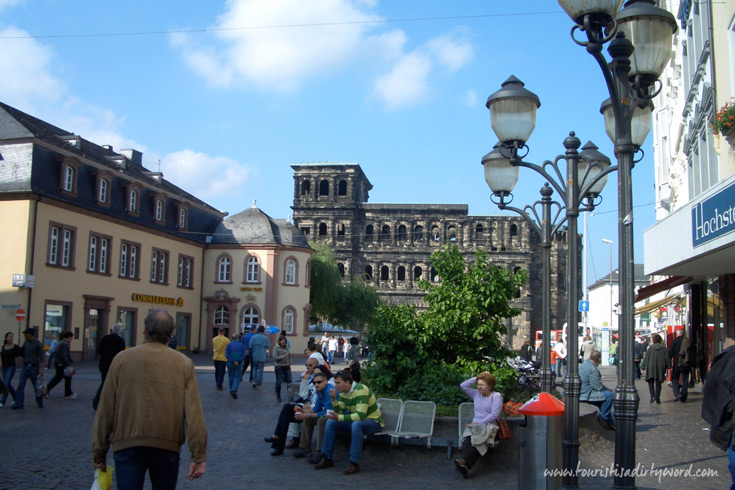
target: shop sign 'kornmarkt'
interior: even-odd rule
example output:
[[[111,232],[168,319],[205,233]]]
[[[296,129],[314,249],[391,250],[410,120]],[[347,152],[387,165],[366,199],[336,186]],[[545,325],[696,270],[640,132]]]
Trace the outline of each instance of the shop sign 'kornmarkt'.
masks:
[[[143,302],[168,305],[180,307],[184,306],[184,302],[181,297],[177,298],[149,295],[141,294],[137,293],[133,293],[131,297],[133,301],[139,302]]]

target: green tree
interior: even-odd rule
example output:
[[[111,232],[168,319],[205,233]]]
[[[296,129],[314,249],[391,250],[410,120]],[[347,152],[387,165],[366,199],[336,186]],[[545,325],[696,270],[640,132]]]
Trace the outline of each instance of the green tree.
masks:
[[[376,290],[360,278],[356,278],[348,283],[343,282],[339,295],[336,300],[336,307],[334,313],[334,322],[338,324],[361,332],[373,319],[380,300]]]

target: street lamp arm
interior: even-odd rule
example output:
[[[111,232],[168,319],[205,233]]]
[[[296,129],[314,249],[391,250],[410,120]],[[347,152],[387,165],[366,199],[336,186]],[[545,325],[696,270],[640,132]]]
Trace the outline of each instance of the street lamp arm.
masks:
[[[561,155],[556,157],[553,162],[548,160],[544,161],[541,165],[525,161],[520,158],[513,156],[510,159],[511,165],[527,168],[532,170],[543,176],[560,196],[566,196],[567,190],[564,178],[558,167],[558,161],[566,156]],[[550,165],[554,170],[554,175],[547,170]],[[507,150],[504,146],[500,147]]]

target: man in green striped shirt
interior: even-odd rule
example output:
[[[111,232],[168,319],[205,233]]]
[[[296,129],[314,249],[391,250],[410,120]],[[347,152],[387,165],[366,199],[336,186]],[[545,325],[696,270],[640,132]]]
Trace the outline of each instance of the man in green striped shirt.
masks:
[[[337,431],[347,431],[351,432],[350,457],[350,466],[342,473],[349,475],[359,472],[359,462],[362,449],[363,436],[379,432],[384,425],[375,396],[367,386],[359,383],[354,383],[349,370],[338,371],[334,377],[335,388],[330,390],[334,411],[329,411],[326,416],[327,420],[322,446],[322,459],[314,468],[318,470],[333,467],[332,455]],[[339,399],[336,398],[339,391]]]

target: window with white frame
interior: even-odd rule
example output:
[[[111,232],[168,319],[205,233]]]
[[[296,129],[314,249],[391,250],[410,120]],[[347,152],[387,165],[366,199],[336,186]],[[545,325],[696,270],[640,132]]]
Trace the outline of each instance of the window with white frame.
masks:
[[[249,325],[255,325],[259,324],[260,319],[259,318],[259,314],[257,309],[251,306],[250,306],[243,309],[243,314],[242,323]]]
[[[251,256],[247,259],[246,276],[246,282],[251,283],[256,283],[260,282],[260,275],[259,277],[260,268],[258,258],[255,256]]]
[[[154,283],[166,284],[168,281],[168,260],[169,252],[164,250],[157,249],[153,249],[151,267],[151,282]]]
[[[177,287],[190,288],[192,287],[192,274],[193,258],[188,256],[180,255],[178,263],[178,270]]]
[[[94,272],[102,274],[107,274],[109,269],[111,237],[106,236],[95,233],[90,233],[88,260],[88,272]]]
[[[139,260],[138,260],[140,248],[140,244],[122,240],[120,247],[120,263],[119,278],[138,279],[139,275]]]
[[[295,259],[289,259],[286,261],[285,272],[285,284],[296,284],[296,279],[297,265]]]
[[[179,211],[179,223],[178,227],[181,229],[186,229],[187,227],[187,212],[185,208],[180,208]]]
[[[138,207],[138,194],[137,190],[133,190],[135,189],[129,191],[128,204],[128,211],[131,213],[137,213]]]
[[[214,325],[229,325],[230,321],[230,314],[229,309],[225,306],[220,306],[215,309],[214,316],[214,322],[213,320]]]
[[[159,222],[163,222],[164,220],[164,202],[161,198],[155,200],[155,220]]]
[[[67,192],[74,192],[75,174],[75,168],[70,165],[65,165],[64,169],[63,190]]]
[[[98,201],[101,203],[108,203],[109,191],[109,181],[106,179],[100,179],[98,193]]]
[[[287,334],[294,334],[295,316],[295,311],[291,308],[285,308],[283,316],[283,331]]]
[[[218,259],[217,272],[217,282],[231,282],[231,268],[232,262],[229,256],[224,255]]]
[[[68,268],[73,268],[74,264],[73,262],[76,228],[51,222],[49,230],[48,259],[47,264],[52,266]]]

